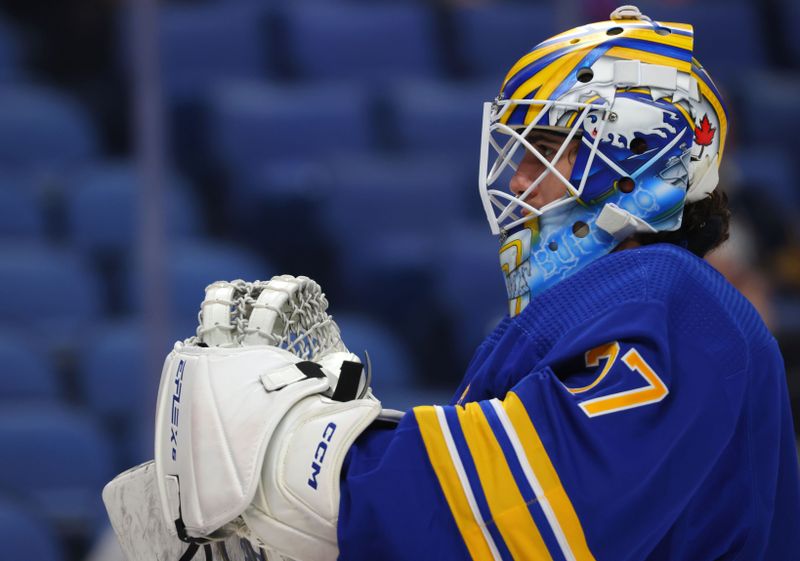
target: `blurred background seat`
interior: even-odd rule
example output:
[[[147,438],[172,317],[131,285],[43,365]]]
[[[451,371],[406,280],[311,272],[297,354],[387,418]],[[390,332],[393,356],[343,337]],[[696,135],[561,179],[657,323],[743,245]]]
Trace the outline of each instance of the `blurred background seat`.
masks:
[[[3,555],[12,560],[61,561],[65,558],[61,555],[61,545],[45,521],[38,518],[23,507],[6,500],[0,499],[0,540],[3,544]]]
[[[355,156],[337,159],[331,171],[331,184],[324,194],[326,210],[324,220],[330,237],[342,248],[369,247],[375,240],[396,235],[414,235],[428,238],[434,244],[436,235],[456,223],[466,220],[469,200],[474,193],[469,171],[457,160],[435,155],[412,158]]]
[[[265,31],[267,12],[262,2],[209,2],[197,4],[164,4],[159,15],[161,50],[161,77],[165,95],[170,102],[178,102],[195,100],[216,86],[231,80],[256,79],[269,75],[269,42]]]
[[[456,357],[462,362],[456,366],[456,370],[464,370],[477,347],[507,313],[504,278],[499,267],[491,267],[492,262],[499,262],[499,242],[491,236],[487,236],[483,225],[464,225],[449,232],[445,242],[450,249],[447,258],[436,262],[436,299],[441,303],[450,322],[449,327]]]
[[[471,5],[467,3],[454,9],[452,16],[455,30],[455,44],[460,62],[469,76],[492,81],[495,85],[492,96],[498,92],[503,79],[511,65],[543,40],[561,31],[557,26],[553,6],[543,2],[527,3],[500,2]]]
[[[75,253],[41,244],[7,243],[0,244],[0,284],[9,296],[0,300],[0,321],[5,326],[27,333],[43,347],[59,347],[75,340],[86,327],[102,313],[102,290],[86,263]]]
[[[365,367],[367,363],[367,354],[374,369],[373,388],[382,399],[393,391],[414,383],[416,377],[414,371],[416,367],[412,355],[406,347],[402,339],[393,333],[390,326],[385,326],[362,312],[337,312],[332,316],[340,329],[345,343],[349,350],[358,355]]]
[[[133,162],[124,161],[103,161],[84,167],[70,176],[65,194],[68,230],[72,245],[88,256],[127,255],[135,249],[140,225],[138,220],[142,186]],[[199,205],[184,180],[173,173],[164,188],[166,233],[170,238],[183,239],[198,235],[202,226]]]
[[[788,152],[784,150],[754,148],[746,151],[740,151],[731,158],[732,162],[728,169],[735,175],[730,179],[746,189],[756,190],[757,198],[763,199],[760,203],[766,203],[777,212],[783,215],[786,220],[794,213],[800,212],[800,192],[794,185],[797,167],[796,162]]]
[[[0,335],[0,404],[7,405],[26,401],[37,402],[44,402],[53,401],[59,398],[61,394],[61,384],[58,379],[56,370],[41,349],[31,345],[26,338],[9,330],[1,330]]]
[[[25,73],[23,64],[24,48],[23,40],[15,30],[12,24],[3,17],[0,20],[0,82],[4,82],[19,81],[25,79]]]
[[[277,86],[264,82],[230,83],[213,92],[210,105],[209,132],[212,146],[222,168],[235,182],[247,177],[267,160],[279,161],[314,158],[343,151],[364,151],[369,149],[371,139],[369,97],[366,90],[355,84],[320,84]]]
[[[0,463],[0,489],[11,496],[15,496],[37,510],[66,537],[91,536],[104,516],[104,511],[99,492],[113,474],[109,445],[95,420],[85,413],[62,406],[48,405],[6,406],[0,412],[0,447],[7,459]]]
[[[276,267],[252,252],[237,245],[211,241],[176,243],[166,250],[166,281],[167,300],[170,305],[166,315],[170,318],[169,333],[183,333],[182,339],[193,335],[197,324],[197,314],[205,294],[205,287],[218,280],[232,280],[240,278],[250,280],[269,280],[273,275],[279,274]],[[143,289],[140,278],[131,264],[130,272],[127,277],[127,282],[125,310],[138,317],[142,308]]]
[[[112,444],[113,464],[117,473],[152,458],[152,422],[160,372],[147,372],[146,359],[142,351],[146,346],[143,326],[136,321],[102,323],[88,335],[77,361],[78,385],[81,401],[92,415],[101,421],[104,431],[110,438]],[[191,334],[173,334],[163,345],[164,357],[170,351],[174,340]]]
[[[454,82],[408,80],[394,82],[391,88],[385,89],[384,102],[386,106],[386,114],[382,120],[383,134],[389,137],[388,142],[399,151],[412,155],[447,156],[460,159],[465,171],[470,169],[466,162],[476,162],[479,155],[482,103],[493,99],[499,91],[500,82]]]
[[[370,301],[370,311],[391,318],[408,343],[416,347],[431,343],[431,334],[438,324],[436,304],[434,300],[436,267],[438,261],[447,260],[450,249],[443,241],[447,231],[466,218],[465,201],[470,190],[468,175],[458,162],[447,159],[424,157],[409,159],[373,157],[352,157],[337,160],[331,175],[331,184],[324,203],[325,212],[322,218],[326,234],[335,250],[341,294],[345,294],[345,301],[360,304]]]
[[[85,161],[94,155],[97,149],[97,138],[88,112],[69,95],[53,87],[7,84],[0,84],[0,164],[56,167]]]
[[[800,75],[778,73],[760,70],[742,72],[739,94],[741,112],[739,116],[745,129],[741,139],[752,147],[767,145],[773,150],[790,150],[797,130],[800,125],[800,113],[796,110],[793,98],[785,94],[800,88]]]
[[[21,177],[15,177],[11,174],[4,174],[0,179],[0,239],[4,239],[16,241],[39,241],[45,236],[45,214],[44,205]]]
[[[288,57],[292,64],[294,74],[303,79],[316,81],[350,79],[373,85],[375,81],[400,76],[434,76],[440,73],[439,47],[432,13],[425,5],[408,2],[396,3],[295,2],[284,4],[282,13]]]

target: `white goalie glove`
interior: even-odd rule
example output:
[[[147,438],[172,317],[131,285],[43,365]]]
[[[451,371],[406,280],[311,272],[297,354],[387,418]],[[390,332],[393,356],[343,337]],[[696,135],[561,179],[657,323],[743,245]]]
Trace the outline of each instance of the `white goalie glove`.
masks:
[[[158,397],[154,467],[145,463],[140,474],[127,472],[111,482],[103,493],[109,513],[129,560],[186,561],[203,545],[207,559],[234,559],[244,543],[263,558],[320,561],[337,559],[336,529],[339,506],[339,484],[343,461],[352,443],[382,413],[380,404],[371,394],[359,360],[345,349],[318,285],[309,279],[282,276],[265,283],[221,282],[208,286],[202,308],[197,336],[175,346],[165,361]],[[167,531],[153,532],[152,526],[136,537],[130,506],[132,491],[124,492],[138,476],[142,496],[158,491],[159,514]],[[397,412],[385,412],[384,418],[398,420]],[[140,498],[152,508],[152,495]],[[244,558],[260,558],[246,553]]]

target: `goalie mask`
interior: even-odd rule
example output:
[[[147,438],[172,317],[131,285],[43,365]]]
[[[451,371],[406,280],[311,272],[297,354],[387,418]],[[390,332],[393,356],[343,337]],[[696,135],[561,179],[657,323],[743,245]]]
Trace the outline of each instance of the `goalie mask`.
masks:
[[[500,261],[506,278],[510,315],[517,315],[534,296],[614,249],[620,242],[637,233],[675,230],[680,227],[684,204],[705,198],[716,186],[727,128],[726,112],[719,93],[700,63],[692,56],[693,30],[688,24],[654,22],[629,5],[611,14],[611,20],[572,29],[539,44],[511,68],[495,101],[484,104],[480,170],[481,197],[493,233],[501,236]],[[535,177],[525,177],[525,186],[509,189],[521,166],[531,167],[531,161],[541,172]],[[563,195],[541,204],[541,191],[555,182]],[[543,150],[533,139],[539,133],[558,140],[553,149]],[[562,173],[566,159],[572,165],[571,173]]]

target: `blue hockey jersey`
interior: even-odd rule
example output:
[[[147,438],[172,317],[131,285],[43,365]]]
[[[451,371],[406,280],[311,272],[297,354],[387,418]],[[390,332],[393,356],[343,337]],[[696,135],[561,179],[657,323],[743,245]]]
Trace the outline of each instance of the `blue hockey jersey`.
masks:
[[[644,560],[800,560],[800,480],[783,364],[776,343],[750,304],[706,263],[676,246],[655,245],[609,254],[534,299],[520,315],[503,321],[478,349],[452,405],[415,407],[396,428],[373,427],[361,436],[349,452],[343,475],[339,525],[340,558],[346,561],[462,559],[639,561]]]

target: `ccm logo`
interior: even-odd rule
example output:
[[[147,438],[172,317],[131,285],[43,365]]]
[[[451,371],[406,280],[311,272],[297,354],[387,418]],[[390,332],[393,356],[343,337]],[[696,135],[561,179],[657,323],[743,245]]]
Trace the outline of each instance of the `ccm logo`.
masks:
[[[176,371],[173,383],[175,387],[172,398],[171,417],[171,424],[170,428],[171,434],[170,441],[172,444],[172,449],[171,453],[173,461],[176,461],[178,441],[177,440],[178,429],[183,376],[185,367],[185,361],[181,360]]]
[[[318,444],[315,451],[313,460],[311,464],[311,475],[307,482],[310,487],[314,489],[318,488],[317,475],[320,473],[322,465],[328,445],[336,429],[336,424],[330,421],[323,431],[322,438]]]

